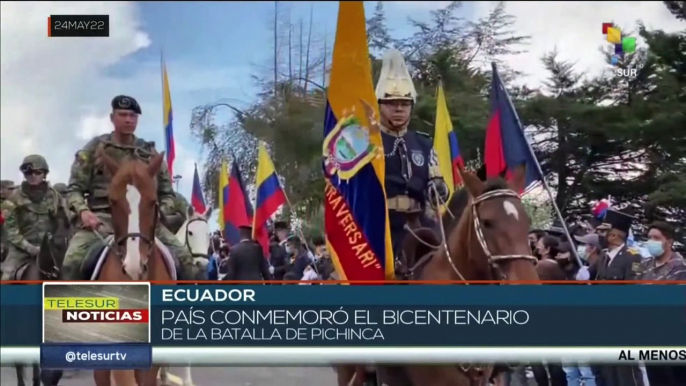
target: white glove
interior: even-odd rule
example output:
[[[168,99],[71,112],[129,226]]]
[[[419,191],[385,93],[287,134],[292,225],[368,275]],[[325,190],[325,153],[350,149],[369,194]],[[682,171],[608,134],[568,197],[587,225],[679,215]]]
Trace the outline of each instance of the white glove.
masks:
[[[588,267],[584,266],[580,268],[576,275],[575,279],[578,280],[584,281],[585,280],[589,280],[590,278],[590,273]]]
[[[269,271],[271,275],[272,274],[273,276],[274,272],[274,267],[270,265],[269,267]]]

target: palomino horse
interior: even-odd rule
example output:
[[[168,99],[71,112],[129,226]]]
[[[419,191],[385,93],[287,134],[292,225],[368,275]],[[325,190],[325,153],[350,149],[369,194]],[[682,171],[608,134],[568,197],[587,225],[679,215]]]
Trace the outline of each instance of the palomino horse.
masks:
[[[461,200],[468,204],[466,208],[458,206],[449,211],[457,218],[451,227],[443,227],[444,222],[439,223],[443,241],[442,245],[436,251],[421,257],[409,272],[410,280],[456,280],[460,281],[481,280],[496,280],[505,283],[515,280],[537,281],[536,260],[531,254],[527,238],[530,221],[517,192],[521,191],[525,180],[525,171],[519,167],[510,183],[499,178],[483,182],[473,175],[460,170],[465,186],[463,191],[455,194],[453,200]],[[401,366],[378,366],[378,372],[383,384],[391,386],[482,386],[488,384],[493,372],[493,365],[478,366],[474,365],[443,365],[437,366],[405,365]],[[364,378],[360,374],[361,367],[346,366],[339,369],[338,386],[364,386]],[[468,200],[463,200],[466,193]]]
[[[196,262],[199,259],[207,260],[210,243],[210,233],[208,221],[212,213],[212,207],[208,208],[203,214],[196,212],[192,206],[188,206],[187,219],[176,234],[177,239],[186,247]],[[181,379],[182,377],[183,386],[192,386],[191,367],[183,367]],[[164,366],[160,368],[160,378],[162,385],[168,385],[168,375],[169,367]]]
[[[156,229],[159,224],[157,189],[157,179],[164,157],[164,153],[153,155],[147,164],[138,158],[124,160],[120,165],[100,148],[97,154],[107,171],[113,176],[109,188],[109,198],[111,209],[113,238],[96,279],[104,281],[138,281],[173,280],[174,267],[165,255],[164,248],[155,238]],[[94,378],[97,386],[111,386],[111,377],[117,386],[156,386],[159,366],[154,366],[149,370],[132,371],[128,370],[94,370]]]

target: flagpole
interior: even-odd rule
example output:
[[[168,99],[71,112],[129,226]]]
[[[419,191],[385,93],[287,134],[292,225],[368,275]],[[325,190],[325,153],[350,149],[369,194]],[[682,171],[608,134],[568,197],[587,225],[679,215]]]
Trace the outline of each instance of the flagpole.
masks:
[[[532,158],[536,161],[535,164],[538,172],[541,177],[541,182],[544,189],[548,194],[552,202],[552,204],[557,216],[561,223],[563,231],[571,246],[572,253],[579,267],[583,266],[582,262],[577,252],[576,248],[572,248],[575,244],[568,229],[567,225],[564,219],[548,184],[546,180],[539,162],[538,161],[529,141],[525,138],[526,144]],[[505,93],[508,103],[513,113],[519,127],[522,131],[522,135],[524,129],[517,112],[511,99],[508,92]],[[498,76],[496,63],[492,61],[492,67],[494,76]],[[493,78],[492,82],[496,80]]]

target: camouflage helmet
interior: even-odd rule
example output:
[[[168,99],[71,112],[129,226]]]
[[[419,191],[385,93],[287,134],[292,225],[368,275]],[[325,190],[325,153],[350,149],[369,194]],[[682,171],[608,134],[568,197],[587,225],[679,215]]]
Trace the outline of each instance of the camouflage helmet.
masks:
[[[16,187],[15,183],[11,180],[0,180],[0,187],[7,189],[12,189],[16,188]]]
[[[55,183],[53,187],[58,193],[62,194],[66,194],[67,192],[67,185],[63,183]]]
[[[25,157],[20,167],[20,171],[23,173],[33,170],[42,170],[49,173],[49,167],[47,161],[42,155],[34,154]]]

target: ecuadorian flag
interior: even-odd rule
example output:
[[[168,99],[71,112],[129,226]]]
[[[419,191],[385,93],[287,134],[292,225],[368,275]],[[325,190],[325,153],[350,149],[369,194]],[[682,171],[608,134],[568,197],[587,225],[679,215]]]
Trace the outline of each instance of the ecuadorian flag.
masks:
[[[263,143],[260,143],[258,151],[258,164],[256,176],[256,184],[257,190],[255,207],[253,219],[253,239],[257,240],[262,246],[266,255],[269,250],[269,241],[266,226],[267,221],[278,209],[282,205],[286,202],[286,196],[281,186],[272,161]]]
[[[435,125],[434,146],[438,159],[441,172],[448,187],[451,197],[455,190],[455,187],[462,184],[458,166],[465,166],[460,151],[456,133],[454,132],[442,85],[440,82],[437,93],[437,109]]]
[[[173,118],[171,97],[167,71],[163,60],[162,63],[162,71],[163,93],[163,118],[165,134],[166,155],[168,171],[170,176],[173,176],[173,163],[175,159],[175,144],[173,130]]]
[[[229,193],[229,188],[228,169],[226,161],[223,161],[221,167],[219,174],[218,197],[219,210],[219,214],[217,218],[219,227],[222,235],[227,240],[226,232],[225,215],[225,211],[228,203]]]
[[[381,280],[394,278],[394,268],[384,184],[385,178],[385,161],[383,157],[377,157],[360,169],[355,176],[348,180],[342,180],[335,176],[327,178],[325,190],[325,224],[328,248],[341,278],[347,280]],[[340,119],[354,111],[365,126],[370,127],[361,99],[373,106],[378,116],[378,108],[371,75],[371,65],[368,52],[363,1],[340,1],[338,18],[326,112],[324,133],[325,137],[334,129]],[[381,135],[377,132],[370,136],[371,143],[382,149]]]

